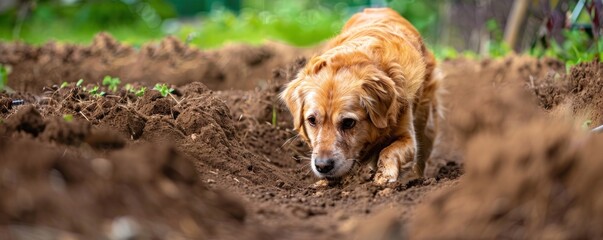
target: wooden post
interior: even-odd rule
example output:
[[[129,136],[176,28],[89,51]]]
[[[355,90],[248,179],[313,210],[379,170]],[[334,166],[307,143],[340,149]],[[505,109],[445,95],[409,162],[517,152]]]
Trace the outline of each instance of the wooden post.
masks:
[[[518,36],[522,26],[521,26],[527,14],[527,11],[529,6],[530,0],[515,0],[512,7],[511,12],[507,20],[507,23],[505,28],[504,37],[504,41],[514,50],[517,43]]]

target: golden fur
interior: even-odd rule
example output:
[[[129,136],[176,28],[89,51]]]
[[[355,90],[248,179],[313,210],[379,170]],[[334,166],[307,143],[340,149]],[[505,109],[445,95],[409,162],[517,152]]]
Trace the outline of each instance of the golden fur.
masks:
[[[439,110],[436,92],[438,88],[438,81],[434,77],[435,60],[432,54],[426,49],[418,32],[412,25],[393,10],[386,8],[368,9],[356,14],[348,21],[339,35],[330,41],[325,52],[312,58],[308,63],[286,87],[281,96],[294,118],[294,127],[302,138],[312,147],[312,168],[319,177],[339,177],[346,174],[354,164],[378,157],[377,170],[374,181],[380,184],[397,180],[401,170],[409,165],[414,165],[414,175],[422,177],[426,159],[430,154],[437,124],[435,115]]]

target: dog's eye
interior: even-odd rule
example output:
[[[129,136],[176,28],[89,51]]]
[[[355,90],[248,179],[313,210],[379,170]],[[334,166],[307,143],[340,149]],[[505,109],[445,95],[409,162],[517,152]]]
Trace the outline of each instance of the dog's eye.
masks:
[[[309,116],[307,119],[308,123],[312,126],[315,126],[316,124],[316,120],[315,116]]]
[[[346,118],[341,121],[341,128],[344,130],[350,129],[354,127],[356,123],[356,120],[351,118]]]

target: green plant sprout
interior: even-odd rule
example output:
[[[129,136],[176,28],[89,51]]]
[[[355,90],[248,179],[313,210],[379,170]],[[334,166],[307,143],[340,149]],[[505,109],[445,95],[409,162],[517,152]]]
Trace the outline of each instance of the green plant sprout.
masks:
[[[69,84],[65,81],[64,80],[60,86],[61,89],[67,87],[68,85]]]
[[[82,88],[84,90],[82,91],[87,91],[86,87],[83,87],[82,86],[82,85],[84,81],[83,79],[79,79],[76,84],[76,87],[79,88],[82,87]]]
[[[128,84],[125,85],[124,89],[129,92],[134,94],[139,97],[142,97],[146,91],[147,88],[145,87],[141,87],[141,88],[137,90],[133,85],[128,83]]]
[[[110,76],[105,76],[102,82],[102,85],[107,86],[108,86],[108,90],[109,90],[112,92],[116,92],[118,88],[118,86],[121,82],[119,78],[114,78]]]
[[[125,90],[129,92],[133,92],[135,91],[133,85],[129,83],[127,83],[124,87]]]
[[[67,122],[72,122],[73,120],[73,115],[71,114],[64,114],[63,117],[64,121]]]
[[[146,88],[147,87],[141,87],[140,89],[135,91],[134,93],[137,97],[141,97],[145,94]]]
[[[153,90],[155,90],[159,91],[162,96],[165,97],[169,94],[173,92],[175,90],[172,88],[168,88],[167,84],[161,84],[157,83],[154,87]]]
[[[277,113],[275,105],[273,103],[272,110],[272,125],[275,126],[277,125]]]
[[[0,91],[4,90],[6,86],[8,81],[8,77],[9,71],[4,65],[0,64]]]
[[[94,86],[93,88],[88,91],[90,95],[97,97],[101,97],[105,95],[105,92],[104,91],[100,91],[99,93],[99,86]]]

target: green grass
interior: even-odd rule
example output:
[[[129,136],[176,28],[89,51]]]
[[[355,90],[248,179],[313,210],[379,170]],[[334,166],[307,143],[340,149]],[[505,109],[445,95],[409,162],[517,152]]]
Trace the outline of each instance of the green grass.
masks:
[[[180,30],[176,35],[181,39],[185,39],[192,44],[204,48],[213,48],[218,47],[228,42],[240,42],[254,44],[262,43],[267,39],[275,39],[299,46],[307,46],[312,45],[329,38],[333,36],[342,26],[343,13],[322,8],[300,12],[293,9],[287,9],[276,12],[259,11],[250,9],[243,11],[239,16],[227,11],[215,11],[204,19],[197,23],[183,25]]]
[[[170,6],[159,0],[124,1],[120,0],[108,0],[104,1],[81,1],[71,5],[63,5],[56,2],[40,1],[33,12],[21,22],[17,17],[16,10],[0,13],[0,40],[10,41],[17,40],[32,44],[43,44],[51,40],[62,42],[89,44],[98,32],[108,32],[119,41],[135,46],[140,46],[145,43],[158,40],[168,35],[172,35],[200,48],[215,48],[231,42],[258,44],[270,39],[284,42],[298,46],[308,46],[316,44],[337,34],[347,18],[368,1],[355,0],[335,1],[301,0],[297,1],[280,0],[260,2],[244,1],[244,8],[237,14],[219,7],[205,14],[183,21],[174,20],[177,15]],[[400,12],[425,34],[436,24],[437,16],[436,5],[420,1],[398,0],[387,0],[387,4]]]
[[[101,31],[107,31],[123,42],[136,45],[154,39],[158,39],[164,36],[156,22],[159,17],[175,17],[175,13],[169,11],[169,6],[159,1],[134,1],[130,4],[120,0],[90,1],[82,1],[69,5],[62,4],[57,1],[40,1],[36,2],[36,7],[23,19],[18,18],[17,9],[11,9],[0,13],[0,40],[10,41],[17,40],[32,44],[43,44],[50,40],[75,43],[90,43],[94,35]],[[160,11],[154,11],[157,9],[168,9]],[[142,17],[145,14],[152,17]],[[156,9],[149,13],[150,9]],[[153,8],[145,6],[154,6]]]
[[[176,16],[171,12],[160,14],[148,7],[143,10],[137,5],[115,0],[107,0],[106,2],[84,1],[80,4],[66,5],[39,1],[35,10],[21,22],[15,10],[0,13],[0,41],[12,41],[17,40],[36,45],[43,44],[49,41],[89,44],[98,32],[108,32],[121,42],[136,46],[152,41],[158,40],[168,35],[174,35],[187,42],[201,48],[216,48],[228,42],[260,43],[268,39],[280,40],[294,45],[305,46],[315,44],[334,35],[341,27],[346,16],[341,6],[334,10],[324,7],[311,7],[298,4],[305,1],[275,1],[271,7],[275,10],[269,11],[252,8],[244,8],[239,15],[223,9],[217,9],[206,15],[182,22],[169,18]],[[149,21],[146,16],[165,16],[158,20]],[[141,1],[136,4],[141,4],[149,1]]]

